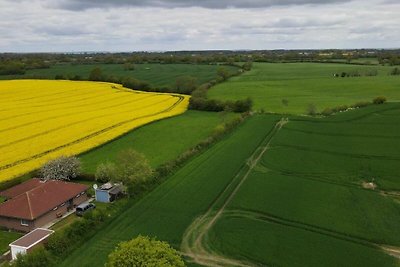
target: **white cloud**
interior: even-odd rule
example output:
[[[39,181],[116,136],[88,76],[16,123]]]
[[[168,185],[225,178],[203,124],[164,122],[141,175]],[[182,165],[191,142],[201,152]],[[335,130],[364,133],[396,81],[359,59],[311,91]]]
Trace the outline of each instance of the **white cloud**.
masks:
[[[48,0],[14,1],[0,0],[0,31],[1,35],[0,52],[10,52],[47,51],[51,52],[70,51],[112,51],[232,49],[323,48],[400,47],[400,20],[395,3],[388,4],[380,0],[359,0],[319,5],[314,1],[300,1],[315,4],[309,5],[289,5],[276,5],[260,8],[221,8],[206,8],[189,5],[183,8],[166,8],[162,6],[152,7],[143,7],[135,5],[111,6],[107,0],[97,8],[91,8],[78,11],[66,8],[54,8],[54,1]],[[63,2],[78,3],[78,0],[63,0]],[[253,6],[263,1],[253,1]],[[184,2],[179,0],[175,0],[171,2]],[[218,1],[204,1],[209,3]],[[245,1],[233,1],[239,3]],[[93,1],[98,3],[103,1]]]

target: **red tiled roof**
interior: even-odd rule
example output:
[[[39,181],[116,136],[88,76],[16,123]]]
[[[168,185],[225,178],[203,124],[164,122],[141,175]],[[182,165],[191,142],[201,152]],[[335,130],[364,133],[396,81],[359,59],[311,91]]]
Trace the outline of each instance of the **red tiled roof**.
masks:
[[[88,189],[88,186],[80,184],[53,180],[49,180],[48,182],[42,183],[38,186],[11,199],[1,204],[0,205],[0,216],[17,218],[20,219],[33,220],[48,212],[54,208],[71,199],[82,192]]]
[[[8,198],[13,198],[21,194],[31,190],[36,187],[40,186],[43,182],[39,179],[35,178],[33,178],[13,187],[8,189],[1,192],[0,191],[0,196],[2,196]]]

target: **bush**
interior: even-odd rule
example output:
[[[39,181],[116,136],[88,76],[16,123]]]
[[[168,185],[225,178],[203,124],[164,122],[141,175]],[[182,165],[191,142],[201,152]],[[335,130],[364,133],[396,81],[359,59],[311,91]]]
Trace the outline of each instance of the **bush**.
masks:
[[[92,81],[100,81],[104,80],[104,76],[102,71],[101,68],[97,67],[93,69],[92,70],[89,75],[89,80]]]
[[[55,76],[55,80],[66,80],[66,77],[64,75],[60,74],[56,74]]]
[[[390,73],[390,75],[395,75],[393,76],[400,75],[400,69],[396,67],[396,68],[393,69]]]
[[[225,101],[225,102],[218,100],[211,99],[207,99],[203,97],[191,97],[189,101],[189,109],[195,110],[210,111],[218,112],[225,111],[231,111],[239,113],[247,112],[251,110],[253,103],[253,101],[249,98],[242,100],[238,100],[233,102],[231,101]]]
[[[253,105],[253,102],[251,98],[248,98],[244,100],[238,100],[233,103],[233,108],[231,109],[235,112],[241,113],[250,111]]]
[[[332,109],[334,113],[345,111],[349,108],[347,105],[343,105],[335,107]]]
[[[149,83],[145,82],[146,81],[141,81],[137,79],[133,78],[127,78],[122,81],[122,85],[127,88],[129,88],[135,90],[143,90],[147,91],[151,88],[150,87]]]
[[[218,100],[210,100],[205,98],[199,97],[191,97],[189,101],[189,109],[206,111],[210,111],[219,112],[224,110],[226,108],[225,107],[224,103]]]
[[[125,71],[130,71],[135,70],[135,65],[132,63],[124,63],[123,67]]]
[[[333,114],[334,113],[332,109],[330,108],[326,108],[320,113],[324,116],[329,116]]]
[[[315,105],[316,104],[310,103],[307,107],[306,112],[308,115],[315,116],[317,113],[317,109]]]
[[[361,101],[359,102],[358,102],[352,105],[353,108],[360,108],[365,107],[371,104],[371,102],[365,101]]]
[[[50,266],[54,265],[54,261],[51,256],[51,254],[42,247],[37,247],[39,248],[36,248],[28,254],[22,255],[18,255],[16,260],[10,264],[10,266],[19,267],[39,267]]]
[[[196,77],[188,76],[180,76],[182,77],[178,77],[175,83],[175,92],[185,94],[190,94],[197,88],[198,84],[198,80]]]
[[[386,97],[382,96],[379,96],[373,99],[373,104],[382,104],[386,102],[387,101]]]
[[[246,71],[250,71],[252,68],[252,62],[247,62],[243,64],[242,69]]]
[[[160,266],[169,267],[181,267],[185,266],[184,262],[177,251],[171,247],[168,243],[151,239],[148,237],[138,236],[138,237],[129,241],[119,243],[116,249],[108,257],[107,267],[129,267],[134,266],[141,267],[139,266],[154,267]]]

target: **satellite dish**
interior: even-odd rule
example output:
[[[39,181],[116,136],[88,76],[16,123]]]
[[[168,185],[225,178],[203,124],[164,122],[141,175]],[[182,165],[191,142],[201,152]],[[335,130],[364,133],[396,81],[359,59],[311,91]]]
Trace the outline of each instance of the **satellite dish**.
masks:
[[[94,184],[93,187],[94,190],[97,190],[98,187],[97,184]]]

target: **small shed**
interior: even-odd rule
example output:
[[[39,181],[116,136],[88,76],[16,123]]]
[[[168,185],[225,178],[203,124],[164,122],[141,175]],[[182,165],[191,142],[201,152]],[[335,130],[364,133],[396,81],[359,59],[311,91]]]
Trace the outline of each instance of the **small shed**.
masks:
[[[32,249],[39,245],[44,243],[45,241],[54,231],[42,228],[36,228],[36,229],[32,231],[20,238],[10,244],[10,245],[12,260],[14,260],[17,258],[18,254],[25,254],[29,253]]]
[[[122,193],[122,186],[119,184],[106,183],[101,186],[96,188],[95,191],[95,197],[96,201],[106,203],[112,202],[118,198]]]

